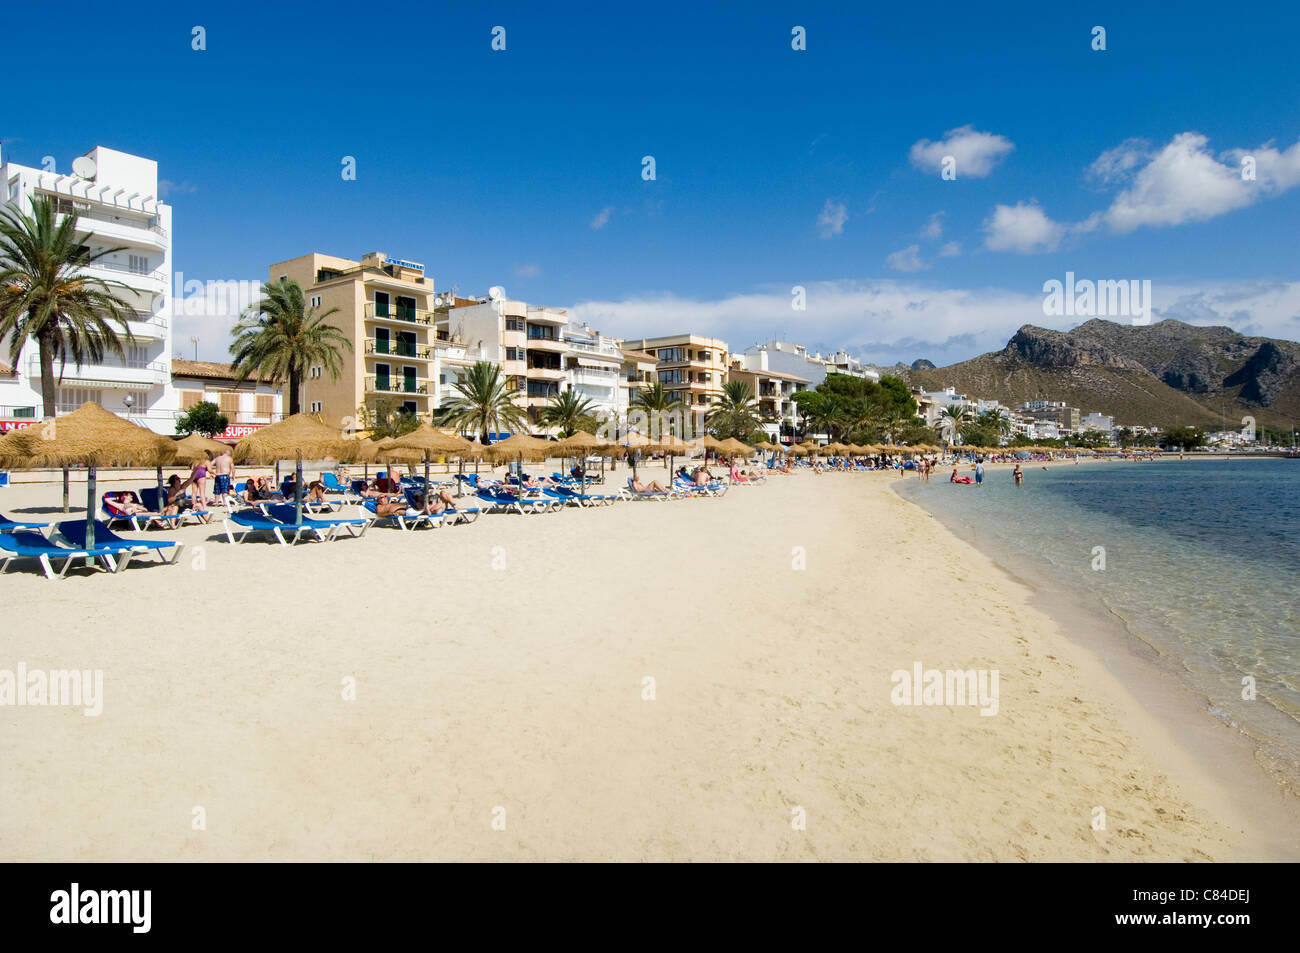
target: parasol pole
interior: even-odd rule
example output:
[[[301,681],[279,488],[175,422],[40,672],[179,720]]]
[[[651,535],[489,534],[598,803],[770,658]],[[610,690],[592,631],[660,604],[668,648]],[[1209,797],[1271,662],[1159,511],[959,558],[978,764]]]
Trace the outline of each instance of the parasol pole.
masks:
[[[165,509],[166,503],[163,479],[163,468],[160,463],[156,469],[156,474],[158,501],[158,509],[160,513]]]
[[[300,526],[302,524],[303,492],[302,457],[301,450],[296,453],[295,480],[295,524]],[[277,477],[278,475],[278,462],[277,464]]]
[[[69,467],[62,467],[63,487],[63,513],[69,512],[70,478],[70,474]]]
[[[95,548],[95,522],[94,518],[95,510],[96,476],[96,467],[91,463],[87,469],[87,502],[86,525],[86,547],[89,551]],[[85,563],[89,568],[94,566],[95,556],[88,556]]]

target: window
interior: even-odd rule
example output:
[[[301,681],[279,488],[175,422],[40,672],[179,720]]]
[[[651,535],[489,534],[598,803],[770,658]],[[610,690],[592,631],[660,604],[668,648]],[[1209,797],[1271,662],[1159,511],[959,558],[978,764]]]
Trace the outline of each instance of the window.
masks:
[[[282,283],[286,281],[287,281],[288,277],[287,275],[283,274],[279,276],[279,281]]]
[[[505,327],[506,331],[525,331],[525,323],[523,319],[516,317],[507,317]]]
[[[678,346],[673,348],[661,348],[658,352],[658,357],[661,362],[679,362],[683,360],[683,349]]]
[[[679,369],[663,371],[658,372],[658,378],[661,383],[668,384],[677,384],[683,382],[683,372]]]
[[[389,311],[390,295],[386,292],[374,291],[374,315],[378,317],[389,317]]]
[[[312,401],[309,405],[310,411],[314,413],[322,412],[323,408],[323,403],[320,401]]]
[[[203,397],[203,390],[181,390],[181,410],[189,410],[202,401]]]
[[[321,295],[313,295],[310,299],[310,303],[312,307],[321,307]]]
[[[97,389],[72,387],[70,388],[59,388],[57,396],[57,413],[63,414],[74,411],[87,402],[95,402],[104,407],[103,392]],[[144,411],[143,401],[141,401],[140,411]]]
[[[221,413],[227,416],[238,413],[240,405],[240,394],[233,392],[222,392],[219,396],[219,408]]]
[[[255,400],[255,413],[260,418],[268,418],[273,414],[274,400],[273,395],[266,395],[258,394]]]
[[[129,271],[136,274],[149,274],[149,257],[140,255],[130,254],[128,257],[129,261],[128,263]]]
[[[505,359],[510,361],[525,360],[525,350],[521,348],[507,348]]]
[[[314,365],[309,368],[309,378],[319,378],[322,376],[323,366],[321,365]]]

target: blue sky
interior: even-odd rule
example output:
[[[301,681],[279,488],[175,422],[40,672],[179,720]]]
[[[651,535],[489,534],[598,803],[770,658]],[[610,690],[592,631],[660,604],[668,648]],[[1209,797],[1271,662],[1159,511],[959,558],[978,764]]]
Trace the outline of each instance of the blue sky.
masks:
[[[1083,3],[1064,13],[1036,4],[810,5],[806,4],[498,5],[449,10],[414,4],[338,8],[308,5],[67,5],[59,10],[59,47],[79,51],[72,67],[52,69],[46,43],[13,43],[0,70],[31,108],[6,110],[0,125],[6,158],[36,166],[49,153],[61,167],[96,143],[158,159],[174,211],[175,267],[191,279],[265,278],[269,263],[313,250],[353,257],[374,250],[425,262],[438,287],[479,295],[495,283],[527,301],[566,307],[611,334],[714,332],[738,348],[775,335],[830,349],[843,345],[881,363],[924,357],[946,364],[998,346],[1023,322],[1066,328],[1077,321],[1042,316],[1042,282],[1071,271],[1084,278],[1153,280],[1157,314],[1300,338],[1300,75],[1295,68],[1296,4],[1224,8],[1221,4]],[[225,319],[204,318],[202,356],[220,358]],[[1233,149],[1258,158],[1255,183],[1227,182],[1241,158]],[[947,182],[927,158],[956,151],[962,164]],[[807,311],[790,309],[793,285],[808,288]],[[806,27],[807,50],[791,50],[792,27]],[[192,26],[206,28],[206,51],[191,50]],[[340,177],[342,157],[356,157],[356,181]],[[491,50],[493,26],[506,28],[506,51]],[[642,156],[655,156],[656,180],[642,180]],[[1106,50],[1090,48],[1095,25],[1106,27]]]

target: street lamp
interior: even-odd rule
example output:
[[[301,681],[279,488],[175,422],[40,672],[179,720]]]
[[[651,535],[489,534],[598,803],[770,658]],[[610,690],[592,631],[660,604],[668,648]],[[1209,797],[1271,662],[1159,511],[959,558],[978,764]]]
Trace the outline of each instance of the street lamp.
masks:
[[[131,415],[131,411],[134,404],[134,398],[130,393],[123,397],[123,402],[126,408],[126,417],[129,419]]]

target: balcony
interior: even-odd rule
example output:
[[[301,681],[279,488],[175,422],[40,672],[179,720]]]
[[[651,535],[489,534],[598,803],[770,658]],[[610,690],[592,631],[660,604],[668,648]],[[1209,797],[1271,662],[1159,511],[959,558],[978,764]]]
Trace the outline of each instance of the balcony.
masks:
[[[530,334],[527,338],[526,347],[529,350],[535,350],[544,351],[548,353],[563,353],[569,349],[569,345],[562,341],[554,339],[542,337],[535,337]]]
[[[527,368],[526,374],[529,378],[541,380],[561,381],[566,379],[567,373],[562,367],[536,366],[530,364]]]
[[[368,356],[391,356],[421,360],[431,360],[434,355],[434,347],[425,345],[411,344],[399,341],[380,342],[374,339],[366,339],[364,353]]]
[[[61,377],[61,387],[95,387],[98,381],[113,384],[135,384],[145,388],[161,385],[170,381],[170,366],[164,361],[141,361],[127,360],[119,363],[83,363],[79,369],[72,361],[63,366],[56,362],[54,366],[55,377]],[[30,380],[39,380],[41,371],[39,356],[34,354],[27,360],[26,373]]]
[[[422,380],[418,379],[412,383],[396,377],[380,378],[371,376],[365,378],[365,389],[366,393],[390,394],[429,395],[429,379]]]
[[[101,260],[81,266],[87,271],[104,273],[115,280],[121,281],[131,287],[142,288],[152,292],[165,292],[169,279],[164,269],[144,271],[120,264]]]
[[[434,324],[437,316],[435,312],[416,308],[400,307],[392,304],[387,307],[378,306],[373,302],[367,302],[364,306],[364,319],[369,320],[430,325]]]

